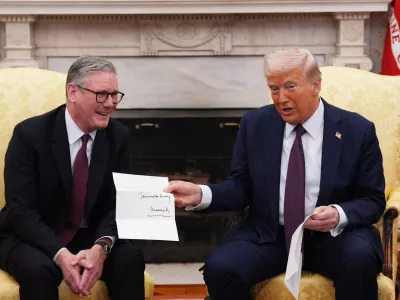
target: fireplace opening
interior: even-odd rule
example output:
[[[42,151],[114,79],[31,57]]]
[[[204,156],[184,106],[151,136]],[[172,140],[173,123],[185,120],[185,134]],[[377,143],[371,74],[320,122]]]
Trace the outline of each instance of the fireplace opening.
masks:
[[[131,157],[130,173],[142,175],[165,176],[172,180],[180,180],[189,181],[197,184],[218,183],[224,181],[229,173],[234,145],[238,131],[241,114],[237,116],[223,117],[219,116],[175,117],[130,117],[116,118],[130,129]],[[207,257],[219,244],[230,225],[234,212],[218,213],[187,212],[183,209],[176,208],[176,220],[179,237],[179,242],[141,240],[136,242],[143,251],[146,263],[191,262],[203,262]]]

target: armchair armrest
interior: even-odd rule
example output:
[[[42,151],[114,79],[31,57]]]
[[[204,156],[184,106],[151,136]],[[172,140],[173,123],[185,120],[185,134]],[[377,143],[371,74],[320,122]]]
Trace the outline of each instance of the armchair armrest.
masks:
[[[386,205],[386,209],[383,215],[383,229],[382,240],[384,251],[384,257],[383,274],[392,279],[396,282],[398,282],[397,273],[398,262],[397,261],[397,246],[398,224],[398,217],[400,209],[400,189],[396,189],[389,194],[388,200]]]

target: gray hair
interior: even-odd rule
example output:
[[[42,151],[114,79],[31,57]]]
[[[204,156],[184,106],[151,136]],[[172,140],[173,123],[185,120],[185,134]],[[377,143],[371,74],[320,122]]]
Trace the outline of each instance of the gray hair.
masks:
[[[321,73],[317,62],[315,57],[309,50],[300,48],[293,48],[291,49],[279,50],[264,57],[264,71],[266,77],[273,75],[281,74],[287,72],[292,71],[302,67],[306,80],[314,82],[314,81],[321,80]]]
[[[68,71],[66,82],[67,87],[69,83],[73,83],[79,85],[83,85],[85,80],[86,80],[87,76],[93,72],[100,71],[108,71],[117,74],[115,66],[109,61],[103,58],[95,56],[81,56],[72,64]]]

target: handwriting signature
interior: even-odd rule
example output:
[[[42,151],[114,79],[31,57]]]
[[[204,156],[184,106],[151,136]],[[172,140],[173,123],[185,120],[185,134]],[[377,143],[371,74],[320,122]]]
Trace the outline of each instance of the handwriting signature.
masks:
[[[159,199],[165,198],[170,199],[170,196],[168,195],[159,194],[145,195],[141,193],[140,192],[141,198],[142,199],[148,199],[152,198]]]
[[[170,210],[166,207],[156,208],[152,206],[150,206],[150,211],[156,213],[154,214],[150,214],[147,216],[152,217],[171,217],[171,215],[166,215],[162,213],[171,214]]]

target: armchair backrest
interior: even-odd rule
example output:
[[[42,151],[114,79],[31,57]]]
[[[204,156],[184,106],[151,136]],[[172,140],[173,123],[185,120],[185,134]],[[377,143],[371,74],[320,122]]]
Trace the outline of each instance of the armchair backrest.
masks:
[[[399,187],[400,171],[400,76],[385,76],[353,68],[326,66],[328,67],[321,67],[322,77],[322,87],[321,96],[329,103],[342,108],[359,113],[371,121],[375,124],[378,137],[383,157],[384,171],[386,183],[386,197],[392,191]]]
[[[47,70],[30,68],[13,68],[11,69],[0,69],[0,209],[4,204],[4,157],[14,128],[16,124],[23,120],[46,112],[66,102],[65,90],[66,74],[56,72]]]
[[[400,76],[384,76],[353,68],[327,66],[321,67],[322,77],[322,87],[321,96],[329,103],[342,108],[359,113],[370,120],[375,124],[383,156],[384,168],[386,183],[386,196],[395,189],[399,187],[400,177]],[[66,74],[42,69],[24,68],[14,68],[12,69],[0,69],[0,209],[4,204],[4,156],[15,125],[24,119],[44,113],[66,102],[65,91]]]

